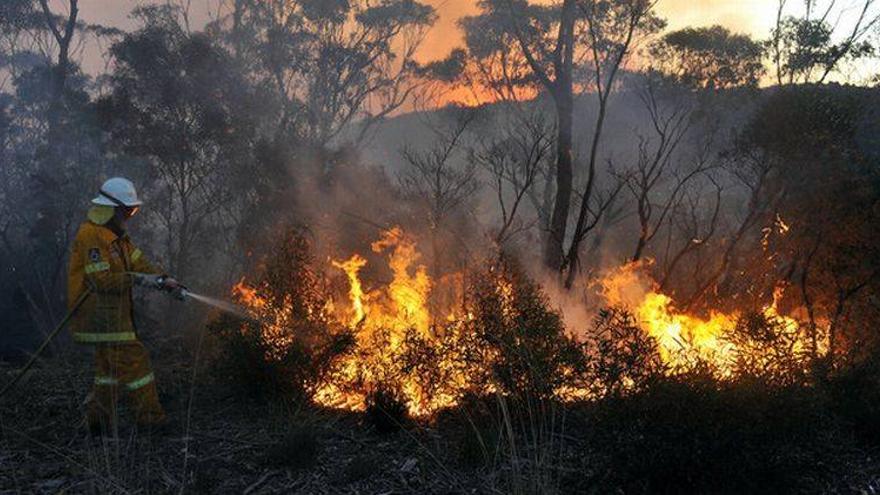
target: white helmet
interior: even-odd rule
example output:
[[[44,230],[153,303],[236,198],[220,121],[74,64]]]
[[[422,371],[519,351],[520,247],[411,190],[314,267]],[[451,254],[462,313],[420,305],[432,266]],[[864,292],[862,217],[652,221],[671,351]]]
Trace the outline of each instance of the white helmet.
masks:
[[[101,186],[98,197],[93,198],[91,202],[97,205],[114,206],[134,207],[143,204],[138,198],[136,190],[132,182],[124,178],[116,177],[108,180]]]

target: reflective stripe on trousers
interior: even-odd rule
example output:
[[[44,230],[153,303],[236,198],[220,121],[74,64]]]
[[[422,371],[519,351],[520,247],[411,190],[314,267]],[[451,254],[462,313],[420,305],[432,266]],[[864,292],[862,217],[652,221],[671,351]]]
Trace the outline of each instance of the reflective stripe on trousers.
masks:
[[[126,388],[131,391],[136,390],[149,384],[154,381],[155,377],[152,372],[140,378],[125,384]],[[117,379],[111,377],[97,376],[96,375],[94,383],[99,386],[113,386],[119,383]]]
[[[77,332],[73,334],[74,341],[82,343],[104,343],[123,342],[136,341],[136,334],[133,332],[99,332],[95,333]]]

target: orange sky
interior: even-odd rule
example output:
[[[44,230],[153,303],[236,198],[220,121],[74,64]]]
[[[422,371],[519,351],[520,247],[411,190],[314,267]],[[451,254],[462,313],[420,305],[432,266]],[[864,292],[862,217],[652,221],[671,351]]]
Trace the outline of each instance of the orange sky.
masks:
[[[747,32],[756,37],[765,37],[774,19],[774,0],[660,0],[658,6],[659,13],[669,21],[670,28],[722,24],[736,31]],[[477,0],[423,0],[435,7],[439,16],[438,22],[428,34],[419,56],[422,61],[441,58],[461,42],[461,35],[455,23],[462,17],[477,12]],[[86,21],[128,29],[133,26],[128,16],[132,8],[144,2],[140,0],[80,0],[81,17]],[[197,29],[209,19],[209,12],[216,10],[217,0],[191,0],[191,18],[194,29]],[[51,0],[53,7],[60,11],[66,0]]]
[[[659,14],[668,20],[670,28],[675,29],[687,26],[702,26],[720,24],[736,31],[749,33],[756,37],[766,37],[775,19],[775,0],[660,0],[658,6]],[[476,13],[477,9],[475,0],[425,0],[436,8],[440,18],[429,34],[422,48],[420,55],[423,60],[441,58],[460,42],[461,36],[455,22],[463,16]]]

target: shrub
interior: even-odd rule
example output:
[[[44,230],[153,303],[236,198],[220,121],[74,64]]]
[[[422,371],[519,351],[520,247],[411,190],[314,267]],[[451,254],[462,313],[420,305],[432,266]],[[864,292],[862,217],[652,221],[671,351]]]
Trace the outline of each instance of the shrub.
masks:
[[[785,319],[760,312],[749,312],[738,318],[736,326],[725,333],[724,340],[734,345],[736,350],[732,366],[733,375],[739,379],[760,381],[767,384],[779,387],[807,384],[810,380],[812,365],[809,343],[804,327],[791,320]]]
[[[588,385],[595,398],[616,397],[642,390],[663,376],[667,370],[660,356],[657,343],[648,333],[638,327],[632,315],[624,309],[608,308],[600,311],[595,321],[593,329],[587,336],[587,347],[589,378]]]
[[[264,398],[270,397],[301,400],[308,398],[315,388],[339,365],[341,358],[351,352],[355,343],[353,335],[334,320],[327,310],[328,298],[324,292],[323,280],[315,268],[309,242],[302,231],[294,228],[288,230],[266,259],[256,283],[250,288],[241,289],[240,298],[243,304],[249,304],[255,320],[244,320],[224,315],[209,324],[209,330],[217,338],[220,352],[216,362],[219,373],[249,395]]]
[[[510,260],[502,257],[483,273],[478,275],[468,289],[467,302],[472,317],[467,321],[466,332],[473,336],[480,356],[474,365],[483,367],[490,372],[491,388],[505,396],[542,400],[557,398],[560,391],[577,386],[586,372],[583,346],[567,334],[560,314],[550,308],[547,298],[538,285],[532,281]]]
[[[468,316],[433,327],[432,336],[424,336],[415,331],[406,332],[390,373],[385,370],[392,383],[401,383],[405,380],[418,388],[423,404],[429,411],[456,402],[469,395],[480,397],[499,395],[527,407],[541,401],[554,401],[582,383],[586,370],[583,346],[567,335],[559,313],[551,309],[544,293],[511,262],[502,258],[483,271],[472,275],[466,290],[464,305]]]
[[[754,381],[745,380],[734,384],[719,384],[709,375],[697,376],[680,376],[659,381],[636,395],[605,401],[598,405],[590,443],[601,448],[601,462],[594,482],[608,490],[618,490],[628,493],[767,493],[794,492],[816,486],[816,479],[829,481],[829,439],[841,438],[821,396],[808,387],[776,388]]]
[[[875,447],[880,446],[880,352],[875,348],[867,357],[832,375],[828,381],[827,385],[834,411],[855,434],[858,439],[869,447]]]
[[[465,395],[457,406],[441,411],[436,418],[436,429],[447,444],[443,450],[458,466],[468,469],[473,469],[491,466],[502,459],[502,429],[503,416],[499,410],[497,397]]]

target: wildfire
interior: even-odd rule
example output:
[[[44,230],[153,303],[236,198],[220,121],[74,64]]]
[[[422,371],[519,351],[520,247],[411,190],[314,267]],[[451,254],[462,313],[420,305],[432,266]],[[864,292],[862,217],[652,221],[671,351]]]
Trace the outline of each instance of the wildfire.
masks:
[[[456,294],[460,304],[464,281],[462,274],[448,274],[433,281],[421,260],[415,240],[398,227],[384,232],[371,246],[374,255],[370,259],[382,258],[392,278],[381,284],[374,278],[365,283],[361,276],[372,261],[356,252],[346,259],[329,260],[330,274],[339,269],[346,278],[349,291],[317,311],[351,330],[356,340],[355,351],[345,356],[330,377],[313,391],[313,401],[324,406],[358,411],[365,410],[371,392],[390,386],[401,395],[411,415],[423,416],[456,403],[458,391],[468,390],[468,378],[457,366],[468,349],[443,347],[443,342],[465,342],[472,314],[468,308],[456,305],[448,295]],[[605,305],[629,308],[642,329],[656,341],[661,359],[672,369],[688,368],[696,360],[711,363],[721,379],[730,376],[737,359],[747,352],[753,362],[761,366],[771,363],[773,356],[758,345],[741,348],[727,337],[740,321],[740,314],[714,311],[703,317],[678,310],[670,297],[660,292],[649,275],[648,262],[627,264],[607,274],[599,283]],[[269,303],[260,293],[262,288],[248,286],[243,280],[234,287],[235,296],[261,321],[261,337],[270,349],[281,349],[292,341],[289,301]],[[429,385],[414,378],[404,356],[412,349],[413,339],[440,345],[445,351],[430,355],[430,367],[437,371],[443,386],[426,389]],[[790,347],[796,352],[807,351],[809,343],[796,320],[780,314],[778,308],[784,290],[781,285],[774,294],[774,300],[763,309],[763,317],[794,339]],[[514,285],[500,276],[496,282],[505,317],[515,318]],[[571,401],[589,398],[589,389],[576,387],[558,391],[559,396]],[[384,266],[370,267],[371,277],[381,277]]]
[[[276,351],[284,348],[292,342],[293,336],[284,330],[289,324],[289,312],[290,302],[286,301],[278,308],[273,308],[257,289],[249,286],[242,279],[233,286],[233,295],[240,303],[249,308],[255,318],[265,324],[260,325],[261,339],[268,344],[267,347],[271,352],[275,352],[274,357],[281,356]]]
[[[415,241],[399,228],[393,228],[384,232],[381,238],[370,246],[375,254],[387,254],[387,263],[393,274],[391,283],[366,292],[359,273],[367,264],[367,260],[357,253],[345,261],[333,260],[331,265],[344,271],[349,281],[348,316],[340,313],[340,320],[346,320],[355,331],[359,352],[347,358],[343,366],[342,383],[360,382],[365,385],[359,390],[345,390],[336,383],[327,383],[318,390],[315,400],[320,404],[332,407],[342,406],[361,411],[366,405],[366,393],[381,386],[387,372],[395,368],[394,363],[401,352],[407,332],[414,330],[422,337],[429,338],[432,320],[428,302],[433,284],[425,266],[418,263],[420,257]],[[402,377],[400,386],[411,414],[421,415],[450,403],[449,399],[425,394],[414,380]]]
[[[366,315],[364,304],[364,294],[361,282],[359,276],[360,271],[367,263],[366,259],[356,254],[349,259],[341,262],[336,260],[332,261],[333,266],[343,270],[346,274],[348,278],[350,286],[349,294],[353,312],[350,322],[352,326],[358,326],[364,319]]]
[[[732,364],[740,353],[745,351],[726,339],[726,334],[736,326],[740,314],[711,311],[708,317],[700,317],[678,311],[670,297],[657,291],[654,283],[646,274],[647,262],[634,262],[625,265],[612,272],[600,281],[601,291],[609,305],[629,308],[645,331],[656,340],[663,361],[674,368],[688,366],[695,358],[713,364],[723,377],[730,374]],[[778,305],[784,293],[784,286],[779,286],[774,292],[773,302],[762,309],[764,318],[775,322],[786,334],[797,335],[800,329],[798,321],[790,317],[779,314]],[[806,351],[808,343],[805,337],[794,341],[795,352]],[[770,359],[766,356],[752,356],[761,359]]]

